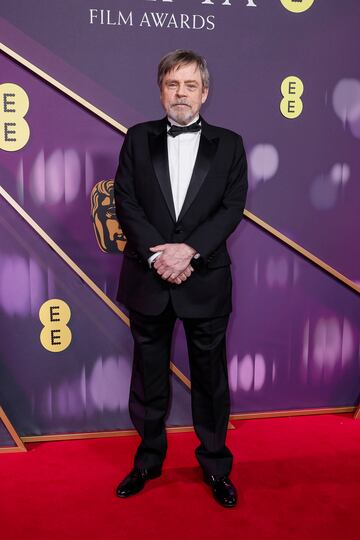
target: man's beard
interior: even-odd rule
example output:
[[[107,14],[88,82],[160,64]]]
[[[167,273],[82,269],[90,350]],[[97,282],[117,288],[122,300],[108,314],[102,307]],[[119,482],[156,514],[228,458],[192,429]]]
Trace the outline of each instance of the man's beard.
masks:
[[[182,125],[184,125],[189,124],[194,117],[195,117],[190,106],[179,108],[173,105],[170,108],[169,115],[174,121]],[[188,104],[184,104],[182,105],[186,105]]]

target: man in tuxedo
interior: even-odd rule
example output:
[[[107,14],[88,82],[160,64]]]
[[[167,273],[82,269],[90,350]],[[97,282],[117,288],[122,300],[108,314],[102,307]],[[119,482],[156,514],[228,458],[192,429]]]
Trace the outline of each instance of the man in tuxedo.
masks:
[[[127,497],[140,491],[148,480],[160,476],[167,448],[165,421],[169,399],[169,368],[172,333],[177,317],[183,321],[187,342],[191,377],[191,397],[194,428],[201,444],[194,451],[203,472],[205,482],[210,485],[215,499],[225,507],[235,506],[237,498],[236,489],[229,478],[233,457],[225,443],[230,407],[226,354],[226,330],[232,307],[231,299],[232,283],[229,256],[225,242],[243,216],[247,190],[247,164],[242,138],[232,131],[210,125],[198,114],[209,93],[209,74],[205,59],[191,51],[179,50],[165,55],[157,68],[161,102],[166,114],[164,119],[139,124],[129,129],[121,150],[115,181],[115,195],[117,216],[127,239],[117,299],[129,309],[130,326],[134,341],[134,357],[129,402],[130,417],[141,438],[134,460],[134,467],[116,489],[118,497]]]

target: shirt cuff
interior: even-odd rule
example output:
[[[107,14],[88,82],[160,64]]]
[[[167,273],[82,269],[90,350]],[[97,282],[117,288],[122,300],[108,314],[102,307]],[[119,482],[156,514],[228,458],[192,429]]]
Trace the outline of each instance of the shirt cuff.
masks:
[[[149,266],[150,270],[152,268],[152,264],[158,256],[162,254],[162,251],[157,251],[159,252],[156,252],[147,259],[148,261]]]

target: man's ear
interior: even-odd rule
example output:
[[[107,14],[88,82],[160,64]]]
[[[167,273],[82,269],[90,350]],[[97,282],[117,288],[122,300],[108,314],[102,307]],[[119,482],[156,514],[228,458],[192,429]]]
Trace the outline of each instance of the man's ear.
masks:
[[[202,99],[201,97],[202,104],[204,104],[208,96],[209,90],[208,88],[203,87],[202,94]]]

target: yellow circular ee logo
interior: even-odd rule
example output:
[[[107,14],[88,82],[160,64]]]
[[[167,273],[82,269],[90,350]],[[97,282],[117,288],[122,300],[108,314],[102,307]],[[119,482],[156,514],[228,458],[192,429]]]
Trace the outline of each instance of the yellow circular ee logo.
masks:
[[[71,312],[69,306],[63,300],[57,299],[50,299],[42,305],[39,311],[39,318],[44,327],[41,332],[40,339],[42,346],[50,352],[62,352],[70,345],[72,338],[72,334],[70,329],[67,325],[71,317]]]
[[[280,109],[283,116],[289,119],[293,119],[298,117],[302,113],[303,107],[303,103],[301,99],[304,90],[304,86],[300,78],[293,76],[288,76],[282,81],[281,88],[281,93],[283,97],[280,103]]]
[[[11,83],[0,84],[0,149],[8,151],[16,151],[24,147],[28,141],[30,136],[30,131],[28,123],[24,118],[29,108],[29,100],[27,95],[23,88],[16,84]]]
[[[313,4],[315,0],[280,0],[283,6],[288,10],[294,13],[301,13],[308,10]]]

